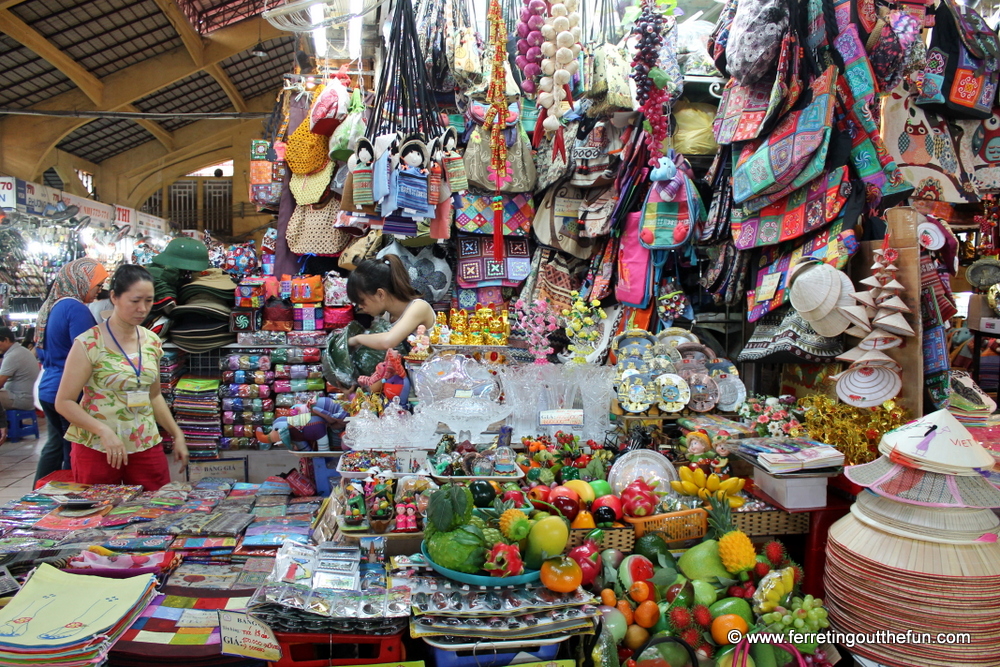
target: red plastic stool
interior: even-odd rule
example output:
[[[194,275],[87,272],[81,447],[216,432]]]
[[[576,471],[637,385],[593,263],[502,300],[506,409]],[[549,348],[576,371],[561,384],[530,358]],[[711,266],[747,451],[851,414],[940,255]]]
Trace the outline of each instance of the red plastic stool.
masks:
[[[386,636],[310,633],[289,633],[275,632],[275,636],[281,647],[282,657],[279,661],[269,663],[270,667],[325,667],[345,665],[357,665],[401,662],[405,659],[402,643],[402,633]],[[360,657],[365,653],[361,646],[370,646],[372,655],[367,657],[349,658],[333,658],[332,655],[342,653],[344,645],[358,645]],[[330,654],[322,658],[321,654]]]
[[[44,486],[50,482],[73,482],[74,480],[73,470],[57,470],[40,479],[35,483],[34,488],[36,490]]]

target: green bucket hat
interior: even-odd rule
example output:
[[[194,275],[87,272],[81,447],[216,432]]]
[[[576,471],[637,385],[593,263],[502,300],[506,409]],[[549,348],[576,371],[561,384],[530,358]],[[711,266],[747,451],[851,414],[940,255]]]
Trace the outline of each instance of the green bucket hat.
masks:
[[[201,241],[187,237],[179,237],[170,241],[166,248],[153,258],[153,262],[161,266],[170,267],[192,271],[203,271],[209,267],[207,246]]]

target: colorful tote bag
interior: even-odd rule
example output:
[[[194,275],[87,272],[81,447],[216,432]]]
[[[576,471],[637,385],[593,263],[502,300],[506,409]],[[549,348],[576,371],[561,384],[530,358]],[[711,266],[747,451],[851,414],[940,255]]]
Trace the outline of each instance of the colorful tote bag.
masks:
[[[935,21],[926,63],[923,86],[917,104],[954,118],[971,119],[988,119],[992,114],[992,108],[996,101],[1000,63],[1000,42],[995,31],[990,28],[979,14],[967,7],[960,7],[952,0],[943,0],[935,11]]]
[[[817,259],[838,269],[844,268],[851,256],[855,254],[859,247],[852,224],[848,225],[845,218],[841,217],[828,227],[806,238],[785,244],[766,248],[759,259],[754,290],[747,291],[748,321],[753,322],[788,302],[790,296],[787,282],[788,270],[805,258]]]
[[[674,180],[668,181],[654,181],[649,189],[643,209],[638,238],[643,247],[653,250],[668,250],[680,247],[690,240],[696,224],[704,220],[706,216],[705,208],[695,186],[685,174],[678,173]]]
[[[741,251],[756,247],[772,245],[791,240],[812,232],[833,221],[839,215],[851,189],[846,166],[842,166],[813,181],[805,187],[797,190],[785,198],[760,210],[743,219],[735,213],[730,224],[735,247]]]
[[[457,280],[459,286],[467,289],[500,286],[515,287],[525,280],[530,272],[531,264],[527,237],[504,237],[504,259],[498,262],[494,258],[493,236],[465,235],[460,234],[458,240],[458,257]]]
[[[737,161],[733,174],[734,200],[738,205],[752,198],[779,192],[788,187],[796,189],[805,185],[821,173],[825,163],[832,127],[837,69],[831,65],[811,85],[812,99],[804,108],[791,112],[781,120],[767,139],[747,143]]]
[[[463,196],[463,206],[455,210],[455,224],[458,230],[467,233],[492,235],[494,215],[492,208],[492,196],[467,193]],[[504,235],[514,235],[525,236],[530,232],[535,210],[531,192],[514,195],[503,195],[503,205]]]
[[[615,298],[624,305],[640,309],[647,308],[650,299],[655,268],[652,261],[651,251],[639,242],[639,232],[642,216],[642,211],[626,214],[624,226],[622,231],[617,270],[618,278],[615,288]]]
[[[742,85],[734,78],[729,80],[724,90],[713,128],[718,143],[723,144],[753,140],[769,131],[775,122],[794,105],[801,91],[798,51],[798,39],[795,31],[789,31],[784,37],[774,79],[768,77],[751,85]]]

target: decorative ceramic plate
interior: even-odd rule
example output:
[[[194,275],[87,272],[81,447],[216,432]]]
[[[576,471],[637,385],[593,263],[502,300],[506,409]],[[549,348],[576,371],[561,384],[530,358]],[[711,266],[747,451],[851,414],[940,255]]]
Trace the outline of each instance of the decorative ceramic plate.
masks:
[[[642,373],[646,373],[651,370],[649,361],[641,357],[629,356],[630,357],[619,358],[618,362],[615,367],[616,373],[612,383],[615,387],[619,386],[624,379],[630,376]]]
[[[746,399],[747,394],[745,385],[739,377],[733,375],[723,374],[714,377],[718,386],[719,394],[719,399],[716,407],[720,410],[726,412],[735,412]]]
[[[658,356],[649,361],[649,366],[650,372],[654,377],[664,373],[676,373],[676,368],[673,362],[669,358]]]
[[[692,375],[688,382],[691,392],[691,396],[688,407],[697,412],[707,412],[713,409],[719,401],[719,389],[717,384],[713,378],[706,374],[701,373]]]
[[[678,351],[676,346],[661,342],[653,348],[654,355],[665,358],[676,364],[682,360],[681,354]]]
[[[612,350],[617,357],[626,356],[643,356],[651,352],[653,347],[657,344],[657,339],[650,333],[642,329],[631,329],[613,338],[612,344]]]
[[[690,400],[690,391],[687,383],[680,375],[667,373],[659,376],[655,380],[659,395],[658,407],[665,412],[680,412]]]
[[[663,342],[668,340],[672,341],[676,340],[679,345],[687,342],[696,343],[700,343],[700,339],[690,331],[681,327],[669,327],[657,333],[657,339]]]
[[[652,397],[648,386],[652,382],[648,374],[635,374],[623,380],[618,389],[618,400],[622,408],[628,412],[636,413],[646,411],[650,406]]]
[[[702,362],[706,364],[710,361],[716,358],[715,353],[708,347],[699,343],[686,343],[678,346],[677,349],[680,353],[683,359],[690,359]]]
[[[715,378],[723,374],[736,377],[740,377],[738,370],[731,360],[724,358],[717,358],[706,363],[708,374]]]

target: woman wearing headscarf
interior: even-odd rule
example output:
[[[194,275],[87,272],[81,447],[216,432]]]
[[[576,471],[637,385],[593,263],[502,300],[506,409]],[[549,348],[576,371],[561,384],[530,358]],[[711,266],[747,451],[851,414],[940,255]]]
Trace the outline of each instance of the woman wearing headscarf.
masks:
[[[57,470],[70,468],[71,444],[64,438],[70,423],[55,409],[55,400],[68,354],[76,337],[95,326],[96,321],[87,305],[95,299],[109,274],[103,265],[90,258],[83,258],[68,263],[60,269],[39,312],[36,325],[37,354],[42,363],[42,376],[38,386],[38,399],[48,422],[48,439],[38,460],[35,482]]]

